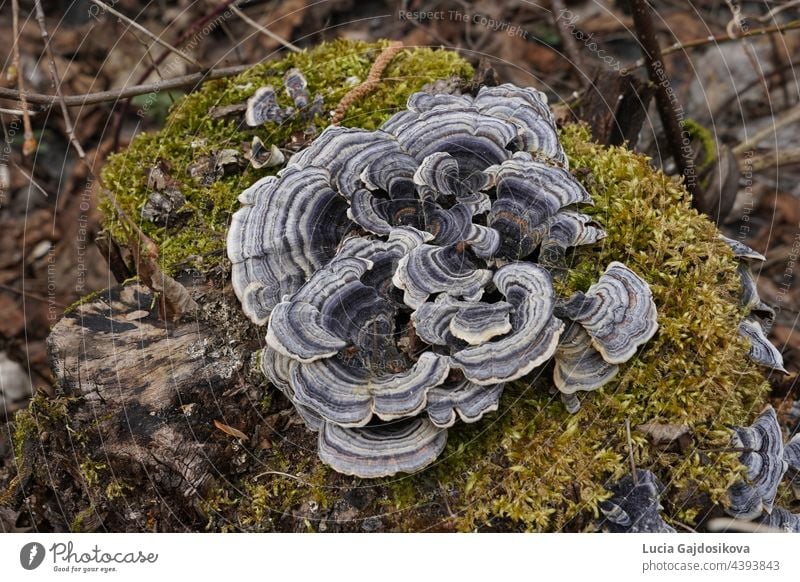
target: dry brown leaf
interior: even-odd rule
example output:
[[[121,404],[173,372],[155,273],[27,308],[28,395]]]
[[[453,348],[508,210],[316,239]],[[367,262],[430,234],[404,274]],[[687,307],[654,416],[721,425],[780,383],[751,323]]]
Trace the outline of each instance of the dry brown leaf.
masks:
[[[689,426],[685,425],[654,423],[645,423],[637,426],[636,429],[647,436],[654,445],[659,446],[663,446],[670,445],[677,441],[683,441],[691,438],[691,431]],[[680,447],[684,447],[683,443],[679,442]]]
[[[249,439],[246,434],[239,430],[235,428],[220,422],[216,420],[213,420],[213,423],[216,428],[232,437],[245,441],[248,441]]]
[[[129,241],[129,247],[133,255],[137,273],[142,283],[147,287],[158,294],[159,308],[159,316],[165,320],[177,321],[186,313],[196,310],[198,306],[186,288],[171,277],[163,273],[158,265],[158,249],[154,242],[138,231],[138,242],[136,236],[130,236]]]

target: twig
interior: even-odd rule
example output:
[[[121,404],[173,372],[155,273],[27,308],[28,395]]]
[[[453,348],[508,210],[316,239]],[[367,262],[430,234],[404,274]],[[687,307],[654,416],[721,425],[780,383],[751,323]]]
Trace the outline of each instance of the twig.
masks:
[[[753,533],[788,533],[783,530],[762,524],[760,524],[734,518],[719,517],[710,519],[706,526],[709,532],[730,532]]]
[[[771,152],[752,157],[748,162],[748,167],[753,171],[757,171],[769,168],[782,167],[792,164],[796,164],[800,163],[800,148],[793,149],[776,152]]]
[[[716,45],[762,35],[769,34],[780,33],[800,28],[800,20],[795,20],[784,24],[751,30],[738,36],[720,35],[711,35],[704,38],[696,39],[684,42],[675,43],[661,50],[661,55],[664,56],[689,49],[696,48],[712,44]],[[646,59],[640,59],[624,71],[628,72],[646,65]]]
[[[192,23],[178,38],[174,44],[180,46],[194,34],[208,23],[211,22],[221,14],[232,4],[239,0],[224,0],[209,13]],[[130,98],[127,98],[115,115],[113,134],[113,149],[116,150],[118,146],[122,129],[122,121],[125,117],[130,107]],[[155,69],[152,65],[147,67],[138,80],[136,84],[143,84]],[[170,51],[164,51],[155,61],[156,66],[162,63],[168,55]],[[152,90],[159,91],[162,87],[158,85]]]
[[[773,21],[776,15],[788,9],[798,6],[800,4],[800,0],[791,0],[785,4],[777,6],[773,8],[766,14],[755,19],[759,21],[764,22]]]
[[[563,0],[551,0],[551,4],[553,19],[562,41],[563,46],[572,67],[576,72],[582,84],[584,85],[587,77],[582,56],[578,48],[572,32],[564,20],[561,16],[566,10]]]
[[[9,115],[20,116],[24,116],[26,113],[31,114],[27,109],[12,109],[0,107],[0,114]],[[37,111],[34,111],[33,114],[34,115],[38,113]]]
[[[301,49],[287,40],[274,33],[268,29],[252,19],[234,4],[232,4],[229,9],[244,22],[269,38],[277,42],[286,48],[294,52],[300,52]]]
[[[331,125],[337,125],[343,120],[347,110],[352,104],[377,89],[381,80],[382,75],[396,54],[403,50],[403,44],[399,41],[395,41],[384,49],[374,62],[369,72],[366,80],[349,91],[341,100],[337,106],[332,117]]]
[[[47,198],[49,197],[47,191],[35,181],[31,174],[30,174],[20,166],[14,162],[14,166],[29,182],[32,185],[37,189]]]
[[[630,419],[626,417],[625,423],[627,443],[628,445],[629,460],[633,482],[634,486],[638,486],[639,482],[634,458],[632,437],[631,432]]]
[[[677,526],[686,531],[690,533],[698,533],[696,529],[693,528],[688,525],[678,521],[673,521],[673,523]]]
[[[36,19],[39,25],[44,45],[45,51],[48,56],[51,80],[54,86],[61,109],[62,115],[64,119],[65,127],[69,139],[81,160],[85,160],[85,153],[82,147],[75,137],[74,129],[67,106],[64,101],[55,61],[50,45],[50,37],[46,27],[44,12],[41,5],[41,0],[35,0]]]
[[[36,150],[37,144],[33,131],[28,110],[28,102],[25,94],[24,79],[24,73],[20,64],[19,41],[20,37],[19,22],[19,9],[18,0],[12,0],[12,25],[14,38],[13,45],[13,64],[15,71],[17,84],[20,95],[21,111],[23,120],[24,134],[24,139],[22,149],[23,156],[29,156]]]
[[[750,138],[736,146],[730,150],[737,156],[754,148],[759,142],[773,134],[784,127],[800,120],[800,103],[793,107],[779,116],[774,122],[758,131]]]
[[[760,63],[751,42],[745,40],[741,46],[759,82],[764,93],[765,103],[769,103],[771,102],[769,85],[763,72],[763,68]]]
[[[130,26],[144,34],[149,38],[169,51],[201,70],[205,68],[199,61],[168,43],[155,34],[105,3],[100,0],[89,0],[105,11],[117,17],[125,22]]]
[[[690,157],[691,152],[685,152],[682,146],[682,136],[681,123],[676,102],[677,98],[672,88],[663,64],[662,56],[647,0],[631,0],[632,15],[637,36],[642,48],[648,69],[648,77],[655,86],[656,90],[655,96],[658,111],[677,170],[684,178],[685,184],[692,196],[693,206],[699,201],[696,192],[696,183],[694,173],[689,171],[693,168],[693,163]]]
[[[4,284],[0,284],[0,289],[9,292],[44,303],[51,303],[56,306],[66,309],[68,306],[55,301],[51,301],[51,299],[31,292],[15,288]]]
[[[61,99],[57,96],[44,94],[32,93],[27,94],[27,98],[30,103],[50,107],[63,102],[67,107],[79,107],[115,101],[140,95],[150,93],[156,90],[167,90],[196,85],[203,81],[234,76],[253,66],[251,65],[240,65],[189,74],[158,82],[135,85],[114,90],[79,95],[65,96]],[[20,91],[6,88],[0,87],[0,98],[20,100]]]
[[[755,78],[741,88],[734,92],[723,102],[716,106],[715,110],[710,113],[713,120],[720,112],[728,110],[731,105],[751,89],[761,82],[761,78]],[[771,79],[774,77],[783,78],[785,72],[789,69],[793,69],[800,65],[800,59],[787,62],[782,64],[766,74],[766,78]]]
[[[313,484],[302,479],[294,475],[285,472],[279,471],[268,470],[261,473],[253,477],[253,481],[254,481],[264,476],[271,475],[280,476],[292,479],[310,487],[314,486]]]

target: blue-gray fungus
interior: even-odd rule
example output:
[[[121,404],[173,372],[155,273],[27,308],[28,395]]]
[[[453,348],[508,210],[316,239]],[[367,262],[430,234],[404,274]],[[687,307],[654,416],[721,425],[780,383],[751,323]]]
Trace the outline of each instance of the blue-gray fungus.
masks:
[[[775,411],[771,406],[767,406],[750,427],[733,427],[731,445],[734,449],[742,451],[739,458],[747,470],[745,478],[732,486],[729,491],[730,504],[727,510],[731,515],[739,519],[751,520],[772,512],[779,485],[789,466],[789,459],[786,458],[781,428]]]
[[[729,245],[739,262],[737,269],[741,280],[740,302],[747,311],[747,317],[739,323],[738,334],[750,341],[750,350],[748,356],[751,360],[762,366],[784,373],[789,373],[784,369],[782,354],[767,338],[767,331],[775,317],[775,311],[760,298],[757,291],[757,286],[750,265],[754,261],[764,261],[765,257],[740,241],[720,235],[720,239]]]
[[[613,262],[586,292],[560,298],[553,281],[564,272],[569,248],[600,242],[605,235],[600,225],[579,210],[593,201],[570,171],[545,95],[535,90],[508,85],[482,88],[476,96],[423,93],[412,94],[406,107],[374,131],[329,126],[306,149],[292,156],[278,175],[262,179],[243,191],[227,237],[233,287],[249,319],[268,328],[260,363],[265,376],[291,400],[308,427],[318,433],[319,458],[341,473],[370,478],[417,471],[433,463],[445,446],[448,428],[459,422],[472,423],[498,408],[504,386],[553,361],[555,382],[570,412],[580,408],[577,392],[594,390],[613,379],[620,365],[634,356],[658,331],[656,308],[648,284],[622,263]],[[250,101],[249,124],[288,115],[277,104],[274,90],[261,88]],[[310,105],[302,79],[288,75],[285,86],[298,108]]]
[[[613,494],[611,498],[600,503],[600,509],[603,516],[600,522],[600,529],[614,533],[674,533],[675,529],[666,523],[661,516],[662,507],[659,500],[666,489],[653,473],[647,470],[637,469],[635,480],[632,475],[627,475],[609,487],[609,491]]]

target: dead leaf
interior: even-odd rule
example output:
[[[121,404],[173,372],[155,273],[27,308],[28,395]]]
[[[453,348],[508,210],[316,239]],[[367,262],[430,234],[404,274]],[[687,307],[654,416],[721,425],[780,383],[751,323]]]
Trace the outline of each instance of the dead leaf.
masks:
[[[246,434],[239,430],[235,428],[220,422],[216,420],[213,420],[213,423],[216,428],[232,437],[245,441],[248,441],[249,439]]]
[[[667,446],[677,442],[682,449],[689,443],[684,441],[691,438],[691,432],[690,427],[686,425],[653,423],[645,423],[637,426],[636,430],[646,435],[655,446]]]
[[[195,311],[198,307],[186,288],[171,277],[163,273],[158,265],[158,250],[156,244],[136,228],[136,234],[129,237],[129,247],[134,259],[136,270],[142,283],[158,295],[160,317],[165,320],[178,321],[185,313]]]

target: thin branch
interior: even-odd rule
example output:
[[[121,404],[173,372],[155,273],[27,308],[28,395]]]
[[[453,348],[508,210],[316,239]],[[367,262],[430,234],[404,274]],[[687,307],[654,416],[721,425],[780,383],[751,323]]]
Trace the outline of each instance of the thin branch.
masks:
[[[93,3],[105,11],[117,17],[125,22],[130,26],[139,31],[155,42],[174,54],[201,70],[205,67],[197,60],[189,55],[171,45],[160,37],[100,0],[89,0]]]
[[[777,152],[771,152],[754,157],[748,160],[748,167],[753,171],[757,171],[769,168],[784,167],[792,164],[796,164],[800,163],[800,147],[795,149],[785,150]]]
[[[119,89],[81,95],[63,96],[62,100],[57,96],[44,94],[32,93],[27,94],[27,98],[30,103],[50,107],[63,102],[67,107],[79,107],[115,101],[149,93],[159,90],[168,90],[197,85],[203,81],[234,76],[252,67],[254,65],[239,65],[237,66],[215,69],[204,72],[194,73],[162,81],[124,87]],[[20,100],[20,91],[6,88],[0,87],[0,98]]]
[[[800,29],[800,20],[796,20],[783,24],[774,26],[751,30],[738,36],[720,35],[710,35],[706,37],[683,42],[677,42],[661,50],[662,57],[664,56],[689,49],[696,48],[712,44],[716,45],[740,40],[756,36],[760,36],[768,34],[782,33],[791,30]],[[628,72],[646,65],[645,59],[640,59],[624,71]]]
[[[69,139],[80,159],[85,160],[85,153],[82,147],[75,137],[74,129],[67,106],[64,101],[55,61],[50,44],[50,35],[46,28],[45,17],[40,0],[35,0],[36,19],[39,25],[44,45],[45,51],[48,57],[51,80],[55,89]]]
[[[180,46],[188,39],[208,23],[211,22],[226,10],[229,5],[239,0],[225,0],[218,5],[208,14],[193,22],[178,38],[174,44]],[[123,103],[121,107],[115,114],[115,118],[113,130],[113,149],[116,150],[119,144],[123,124],[122,122],[128,112],[131,102],[129,97]],[[148,66],[138,79],[137,84],[143,84],[154,70],[153,66]],[[165,51],[154,61],[157,65],[162,63],[170,53]],[[156,87],[154,91],[158,91],[160,87]]]
[[[53,301],[49,298],[27,291],[3,284],[0,284],[0,290],[10,292],[26,298],[29,298],[44,303],[49,303],[61,308],[66,309],[67,305],[62,304],[59,302]]]
[[[23,116],[26,114],[30,114],[27,109],[12,109],[0,107],[0,114],[18,116]],[[34,116],[37,112],[33,112]]]
[[[280,476],[292,479],[302,484],[306,485],[310,487],[314,487],[313,484],[300,478],[296,476],[285,472],[268,470],[258,474],[252,478],[254,482],[255,481],[262,477],[270,475]]]
[[[32,185],[38,190],[48,199],[49,195],[46,190],[34,180],[34,178],[28,172],[15,162],[13,162],[14,167],[28,180],[31,185]]]
[[[567,11],[563,0],[551,0],[551,4],[553,19],[562,41],[563,48],[566,53],[572,67],[576,72],[580,81],[585,85],[586,75],[583,59],[572,31],[561,16]]]
[[[677,521],[673,521],[673,523],[682,529],[690,533],[698,533],[697,530],[684,523]]]
[[[14,39],[13,44],[13,63],[15,71],[17,84],[20,95],[21,111],[23,120],[24,134],[24,139],[22,149],[23,156],[29,156],[36,150],[37,144],[33,131],[28,110],[28,104],[25,93],[24,80],[24,74],[20,63],[19,42],[20,38],[19,21],[19,9],[18,0],[12,0],[12,23]]]
[[[785,4],[777,6],[773,8],[766,14],[755,19],[759,21],[764,22],[773,21],[776,15],[786,10],[800,5],[800,0],[791,0]]]
[[[630,418],[626,418],[625,421],[626,435],[628,447],[629,460],[634,487],[639,484],[638,477],[638,473],[636,469],[631,431]]]
[[[394,57],[404,48],[402,42],[398,41],[394,41],[387,46],[376,59],[373,63],[366,80],[349,91],[340,101],[335,110],[332,118],[331,125],[337,125],[343,120],[347,110],[353,103],[377,89],[383,74]]]
[[[800,103],[793,107],[779,116],[775,121],[758,131],[750,138],[736,146],[731,150],[735,155],[739,156],[745,152],[753,149],[759,142],[773,134],[785,126],[790,125],[800,120]]]
[[[747,83],[740,89],[730,95],[725,101],[718,104],[712,113],[711,118],[715,118],[720,112],[728,110],[731,106],[738,98],[746,93],[761,82],[761,78],[755,78]],[[766,78],[770,80],[774,77],[778,77],[779,81],[784,75],[785,71],[800,66],[800,59],[787,62],[782,64],[766,74]]]
[[[647,0],[631,0],[632,15],[637,36],[642,48],[648,69],[648,77],[655,86],[656,91],[655,95],[657,107],[674,162],[678,171],[684,178],[685,185],[692,195],[693,204],[699,201],[696,195],[696,182],[691,157],[691,152],[685,152],[682,143],[682,132],[677,97],[671,85],[663,63],[662,52],[659,45]]]
[[[300,52],[301,49],[287,40],[274,33],[268,29],[252,19],[234,4],[232,4],[229,9],[244,22],[269,38],[277,42],[286,48],[294,52]]]

